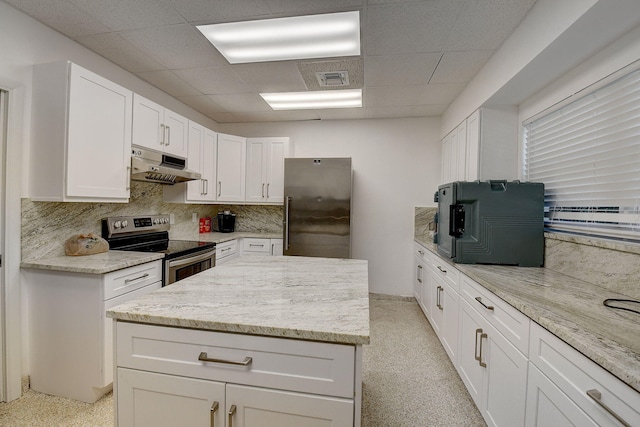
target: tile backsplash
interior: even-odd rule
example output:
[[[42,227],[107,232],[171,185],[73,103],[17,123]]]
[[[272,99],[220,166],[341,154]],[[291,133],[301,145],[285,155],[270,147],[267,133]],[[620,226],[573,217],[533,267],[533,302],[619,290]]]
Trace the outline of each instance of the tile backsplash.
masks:
[[[263,205],[213,205],[164,203],[162,193],[162,185],[132,181],[130,203],[95,203],[37,202],[23,198],[21,204],[22,214],[21,238],[22,242],[22,261],[64,255],[64,242],[73,235],[91,233],[101,235],[101,219],[108,216],[156,214],[174,214],[175,224],[171,224],[170,237],[198,234],[199,224],[192,222],[192,213],[196,213],[198,217],[212,217],[222,210],[229,210],[236,214],[236,231],[258,231],[270,233],[279,233],[282,229],[283,206]]]

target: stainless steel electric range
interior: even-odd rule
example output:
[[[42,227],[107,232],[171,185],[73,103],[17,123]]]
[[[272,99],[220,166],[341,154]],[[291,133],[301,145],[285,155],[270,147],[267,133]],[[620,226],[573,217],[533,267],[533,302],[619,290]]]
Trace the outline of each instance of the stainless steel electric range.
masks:
[[[170,240],[168,234],[170,226],[170,215],[145,215],[143,216],[126,216],[110,217],[102,219],[102,237],[107,240],[111,250],[151,252],[157,252],[164,253],[163,264],[163,287],[215,266],[216,244],[211,242],[176,240]]]

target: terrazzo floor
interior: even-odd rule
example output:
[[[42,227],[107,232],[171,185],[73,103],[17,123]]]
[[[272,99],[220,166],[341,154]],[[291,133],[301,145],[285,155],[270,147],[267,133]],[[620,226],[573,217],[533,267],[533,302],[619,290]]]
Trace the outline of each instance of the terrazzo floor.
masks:
[[[363,348],[363,427],[487,426],[483,420],[428,322],[415,302],[381,299],[373,296],[370,303],[370,323],[371,344]],[[0,426],[5,427],[68,427],[113,427],[112,396],[111,392],[93,405],[43,394],[28,390],[21,398],[9,403],[0,403]]]

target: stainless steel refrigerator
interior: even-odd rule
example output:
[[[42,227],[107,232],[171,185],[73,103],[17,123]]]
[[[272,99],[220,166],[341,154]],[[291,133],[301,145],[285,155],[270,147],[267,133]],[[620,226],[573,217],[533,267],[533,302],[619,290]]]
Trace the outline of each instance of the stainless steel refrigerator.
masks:
[[[284,255],[338,258],[351,258],[351,232],[350,234],[352,179],[351,158],[286,158],[284,164],[284,197],[285,207],[283,224],[284,238]]]

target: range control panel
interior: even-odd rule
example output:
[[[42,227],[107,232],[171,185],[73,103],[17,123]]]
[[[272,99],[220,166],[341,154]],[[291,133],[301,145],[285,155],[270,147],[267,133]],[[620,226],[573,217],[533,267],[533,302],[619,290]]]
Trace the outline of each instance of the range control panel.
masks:
[[[131,216],[110,217],[102,219],[103,234],[106,228],[109,237],[122,234],[147,232],[168,231],[170,227],[170,216],[167,214],[163,214],[159,215]]]

